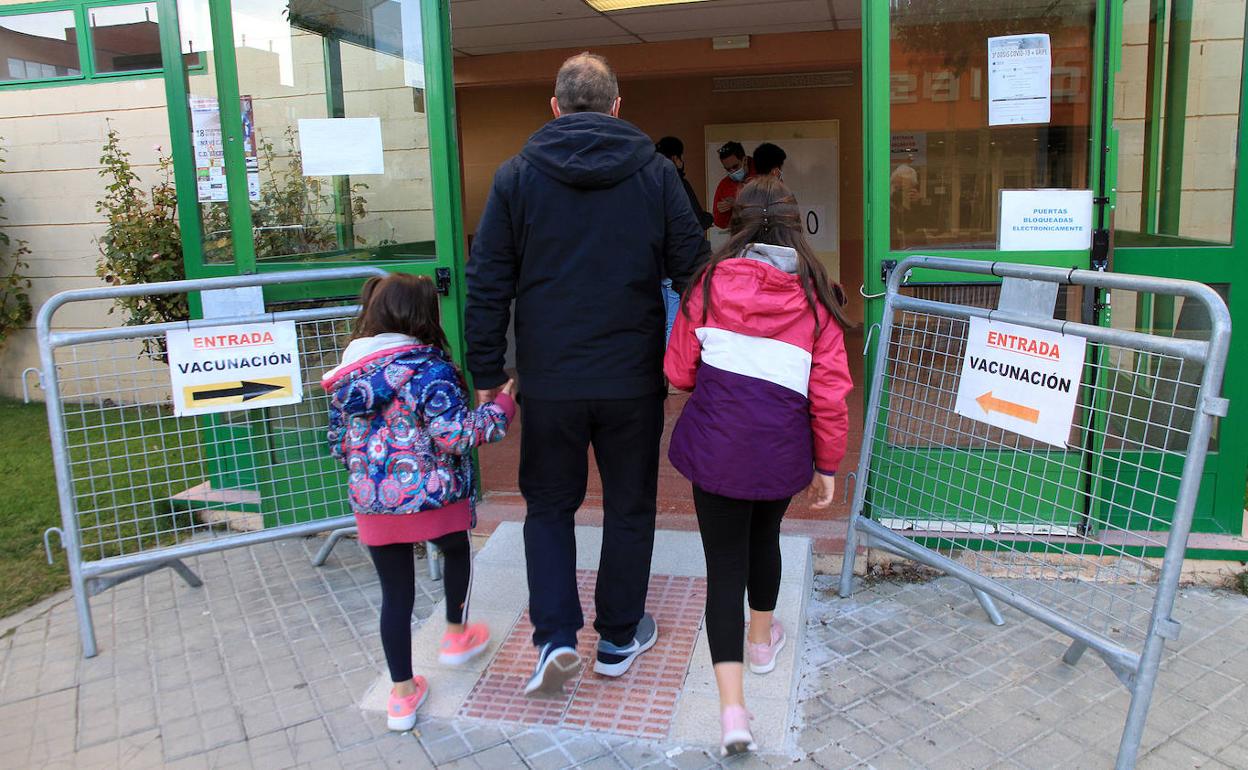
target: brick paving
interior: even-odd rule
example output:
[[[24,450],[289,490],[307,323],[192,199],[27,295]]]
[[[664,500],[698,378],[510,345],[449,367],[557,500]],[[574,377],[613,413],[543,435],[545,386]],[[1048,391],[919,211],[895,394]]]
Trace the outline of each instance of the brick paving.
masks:
[[[466,718],[421,720],[411,734],[390,734],[377,715],[360,711],[360,699],[383,667],[376,627],[378,592],[369,560],[354,541],[344,541],[323,569],[309,565],[319,539],[263,545],[191,560],[205,587],[192,590],[169,572],[156,573],[98,596],[93,602],[101,653],[92,660],[80,659],[72,605],[64,601],[8,627],[0,637],[0,767],[218,767],[702,768],[719,766],[708,749],[603,733]],[[731,767],[839,768],[844,767],[1111,767],[1128,695],[1094,655],[1072,669],[1058,660],[1067,645],[1059,635],[1005,608],[1006,627],[987,624],[968,590],[948,578],[922,583],[869,581],[849,601],[835,597],[833,579],[817,575],[810,604],[802,660],[794,755],[758,755],[727,763]],[[1184,632],[1166,654],[1145,737],[1141,768],[1248,768],[1248,599],[1228,592],[1193,588],[1183,590],[1176,613]],[[426,617],[441,597],[419,568],[418,616]]]
[[[696,631],[701,622],[706,596],[706,579],[683,576],[657,575],[651,578],[647,604],[661,631],[655,647],[637,660],[627,677],[611,679],[590,675],[588,664],[565,688],[564,698],[530,698],[521,692],[538,659],[532,640],[533,627],[526,611],[503,643],[492,664],[482,676],[459,711],[459,716],[527,725],[574,728],[641,738],[667,739],[693,651]],[[578,585],[587,626],[592,626],[593,594],[598,572],[578,569]],[[593,661],[597,638],[591,633],[580,634],[577,647],[583,661]]]

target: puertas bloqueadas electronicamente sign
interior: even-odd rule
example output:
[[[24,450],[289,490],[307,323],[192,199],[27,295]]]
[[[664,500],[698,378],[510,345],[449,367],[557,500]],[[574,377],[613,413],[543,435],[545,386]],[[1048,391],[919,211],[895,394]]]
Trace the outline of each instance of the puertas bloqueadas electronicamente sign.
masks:
[[[237,324],[168,331],[166,338],[175,414],[180,417],[242,410],[298,403],[302,400],[302,383],[295,323],[287,321],[274,323]]]
[[[1086,346],[1086,338],[974,317],[969,322],[967,343],[955,405],[957,414],[1063,448],[1068,441],[1081,382]]]

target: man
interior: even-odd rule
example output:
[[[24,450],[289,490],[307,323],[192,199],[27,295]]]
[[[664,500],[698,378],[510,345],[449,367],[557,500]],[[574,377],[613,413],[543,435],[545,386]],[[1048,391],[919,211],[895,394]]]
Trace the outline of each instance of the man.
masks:
[[[762,176],[771,175],[783,179],[783,165],[788,156],[783,149],[772,143],[763,143],[756,148],[753,154],[754,171],[756,176]]]
[[[726,174],[717,186],[713,199],[712,212],[714,225],[721,229],[728,229],[731,222],[731,213],[737,193],[744,184],[755,176],[752,159],[746,156],[744,148],[739,142],[729,141],[718,149],[718,156]]]
[[[713,223],[713,218],[710,213],[704,210],[693,187],[686,178],[685,165],[683,159],[684,146],[682,140],[673,136],[665,136],[658,141],[655,146],[656,152],[669,160],[676,168],[692,208],[704,230],[709,229]]]
[[[525,693],[557,693],[581,668],[575,638],[583,622],[577,590],[574,516],[586,493],[588,449],[592,444],[603,483],[604,533],[595,598],[598,641],[595,672],[618,677],[658,639],[656,621],[644,611],[654,537],[659,456],[665,386],[662,371],[664,312],[660,283],[665,274],[682,290],[707,246],[676,171],[638,128],[618,118],[621,103],[616,78],[604,57],[584,53],[567,59],[558,73],[551,108],[555,118],[532,136],[520,153],[499,168],[471,249],[466,317],[467,361],[481,402],[491,399],[507,378],[503,365],[511,301],[515,299],[515,331],[522,409],[520,488],[528,506],[524,532],[531,616],[539,659]]]

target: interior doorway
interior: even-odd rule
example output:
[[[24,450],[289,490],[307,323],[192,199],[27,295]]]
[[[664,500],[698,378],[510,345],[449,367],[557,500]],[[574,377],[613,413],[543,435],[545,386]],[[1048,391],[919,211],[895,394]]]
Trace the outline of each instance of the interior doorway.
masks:
[[[587,49],[607,57],[618,74],[623,101],[621,115],[655,139],[674,135],[683,141],[685,170],[705,210],[711,211],[713,188],[725,173],[710,145],[734,139],[749,153],[763,140],[782,145],[794,159],[792,179],[787,161],[784,171],[819,234],[821,256],[850,298],[849,316],[860,324],[864,313],[859,288],[863,282],[863,157],[861,7],[859,0],[760,2],[756,0],[713,0],[602,13],[584,0],[547,0],[539,4],[509,0],[468,0],[451,4],[458,123],[464,191],[464,229],[470,241],[477,226],[497,167],[521,149],[527,138],[550,119],[549,105],[555,71],[566,57]],[[492,500],[521,503],[516,483],[519,442],[511,441],[482,450],[484,488]],[[660,482],[660,513],[692,524],[689,485],[666,462],[666,436]],[[862,330],[859,325],[846,338],[856,373],[861,371]],[[668,403],[667,436],[684,402],[684,396],[672,396]],[[855,432],[861,427],[861,392],[851,398],[851,425]],[[601,505],[596,478],[591,478],[587,509]],[[793,520],[809,514],[808,506],[794,505]],[[846,473],[857,466],[852,455],[842,467]],[[708,233],[713,244],[723,240],[714,228]],[[660,525],[681,526],[676,519]]]

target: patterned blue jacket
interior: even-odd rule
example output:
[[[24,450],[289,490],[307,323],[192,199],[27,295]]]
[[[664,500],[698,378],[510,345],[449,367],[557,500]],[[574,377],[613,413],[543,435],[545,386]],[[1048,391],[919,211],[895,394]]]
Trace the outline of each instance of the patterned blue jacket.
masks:
[[[330,396],[328,441],[331,455],[342,461],[348,470],[350,506],[356,514],[408,514],[439,508],[474,497],[475,478],[469,450],[476,446],[504,439],[510,414],[495,402],[469,409],[463,377],[442,351],[396,334],[354,340],[344,353],[344,364],[326,374],[321,383]]]

